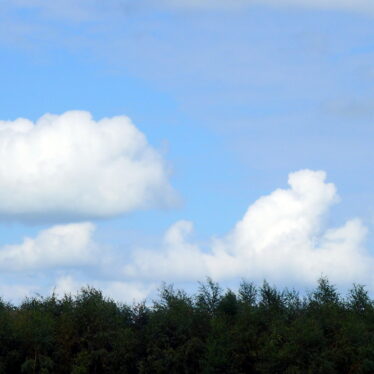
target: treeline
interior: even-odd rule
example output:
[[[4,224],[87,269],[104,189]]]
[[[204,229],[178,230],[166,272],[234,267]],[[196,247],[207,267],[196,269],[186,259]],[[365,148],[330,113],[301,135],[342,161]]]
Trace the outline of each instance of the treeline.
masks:
[[[265,282],[257,289],[252,283],[242,282],[237,294],[229,290],[223,291],[218,284],[209,279],[201,285],[197,293],[191,296],[170,286],[161,287],[159,298],[150,305],[141,303],[130,306],[117,303],[103,296],[101,292],[92,288],[82,289],[76,296],[28,298],[17,307],[4,301],[0,301],[0,373],[62,373],[77,374],[90,373],[174,373],[178,374],[189,373],[269,373],[310,374],[324,373],[374,373],[374,305],[364,286],[354,286],[346,297],[341,297],[334,286],[325,278],[319,280],[317,288],[302,298],[294,291],[285,290],[280,291]]]

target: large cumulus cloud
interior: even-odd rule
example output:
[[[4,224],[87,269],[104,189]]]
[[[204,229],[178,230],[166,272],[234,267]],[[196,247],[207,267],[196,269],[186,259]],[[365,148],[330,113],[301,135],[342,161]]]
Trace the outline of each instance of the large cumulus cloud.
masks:
[[[374,264],[373,258],[364,247],[367,230],[359,219],[351,219],[339,228],[327,228],[324,224],[325,216],[331,205],[338,200],[335,185],[325,182],[326,173],[307,170],[303,170],[289,175],[289,189],[278,189],[269,195],[262,197],[249,207],[245,215],[226,237],[212,239],[209,249],[204,249],[196,243],[189,242],[188,235],[192,232],[193,226],[191,222],[181,221],[173,225],[165,235],[163,248],[158,251],[148,249],[134,251],[133,262],[124,266],[124,272],[127,276],[174,281],[175,280],[197,280],[208,275],[218,280],[244,277],[260,280],[265,278],[272,281],[286,283],[311,284],[322,275],[326,275],[339,284],[358,282],[373,284],[372,268]]]
[[[142,208],[166,206],[172,203],[175,197],[173,191],[168,182],[168,173],[161,155],[149,145],[145,137],[132,123],[128,117],[121,116],[94,121],[89,112],[79,111],[72,111],[59,115],[46,114],[34,123],[26,119],[18,119],[14,121],[0,121],[0,217],[8,219],[54,219],[72,220],[112,216]]]

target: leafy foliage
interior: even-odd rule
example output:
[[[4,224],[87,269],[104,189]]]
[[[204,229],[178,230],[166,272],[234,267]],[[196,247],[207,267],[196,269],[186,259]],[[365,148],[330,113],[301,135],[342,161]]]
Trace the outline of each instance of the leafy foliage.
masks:
[[[220,373],[225,374],[256,373],[374,373],[374,305],[364,286],[355,284],[345,299],[341,297],[334,286],[325,278],[321,278],[315,290],[302,299],[293,289],[280,291],[266,282],[260,287],[248,282],[242,282],[237,293],[230,290],[225,291],[211,279],[201,284],[196,295],[191,296],[169,285],[162,285],[158,299],[148,306],[145,302],[130,306],[117,303],[107,298],[98,290],[84,287],[76,296],[67,295],[59,299],[53,295],[47,298],[37,297],[25,299],[19,306],[14,306],[0,299],[0,373],[54,373],[58,374],[109,373],[187,373]]]

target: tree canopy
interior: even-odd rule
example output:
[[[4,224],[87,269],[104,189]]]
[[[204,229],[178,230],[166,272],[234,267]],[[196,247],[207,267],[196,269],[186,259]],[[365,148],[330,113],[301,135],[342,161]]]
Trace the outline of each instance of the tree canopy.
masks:
[[[58,299],[55,295],[46,298],[39,296],[25,299],[20,305],[15,306],[0,299],[0,373],[52,373],[56,374],[113,373],[173,373],[177,374],[208,373],[236,374],[243,373],[332,373],[374,373],[374,304],[364,286],[354,285],[345,298],[341,296],[333,285],[326,278],[322,278],[314,291],[302,297],[294,290],[279,290],[266,282],[260,287],[246,281],[241,282],[238,292],[224,290],[211,279],[201,284],[196,294],[190,295],[169,285],[162,285],[158,299],[149,305],[143,302],[131,305],[117,303],[93,288],[83,288],[76,296],[68,295]]]

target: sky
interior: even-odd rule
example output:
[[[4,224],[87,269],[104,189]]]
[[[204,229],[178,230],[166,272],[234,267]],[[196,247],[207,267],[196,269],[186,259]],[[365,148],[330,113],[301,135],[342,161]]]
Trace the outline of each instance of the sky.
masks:
[[[372,171],[374,128],[374,6],[372,0],[139,0],[2,0],[0,4],[0,295],[16,303],[25,296],[73,293],[87,284],[122,302],[153,298],[163,281],[192,290],[208,276],[228,287],[236,288],[243,278],[260,284],[264,279],[277,286],[304,289],[312,288],[320,276],[328,276],[342,291],[359,282],[374,291],[374,178]]]

